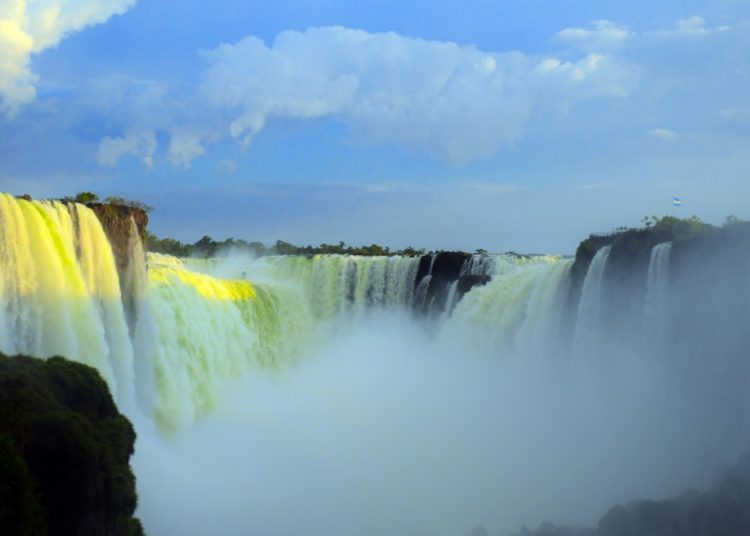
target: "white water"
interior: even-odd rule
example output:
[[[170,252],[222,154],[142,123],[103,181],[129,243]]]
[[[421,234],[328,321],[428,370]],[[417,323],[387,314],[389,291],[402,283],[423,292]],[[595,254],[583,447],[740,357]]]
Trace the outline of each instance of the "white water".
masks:
[[[646,292],[644,303],[644,332],[649,334],[651,338],[657,338],[664,331],[667,314],[667,294],[669,286],[669,264],[672,242],[658,244],[652,248],[648,272]]]
[[[139,435],[135,460],[142,517],[149,534],[399,534],[464,535],[477,523],[503,534],[546,518],[562,522],[592,524],[613,503],[640,497],[660,498],[706,482],[713,464],[733,456],[726,445],[742,445],[746,430],[732,428],[733,418],[717,419],[713,396],[724,386],[708,384],[704,373],[699,388],[677,355],[664,354],[657,368],[647,355],[631,355],[625,366],[603,356],[593,369],[585,359],[569,359],[563,326],[570,260],[553,257],[473,257],[467,272],[493,275],[491,281],[458,299],[453,291],[454,312],[428,329],[408,312],[426,299],[425,279],[414,287],[419,258],[297,257],[203,261],[151,255],[147,272],[135,241],[123,288],[133,289],[124,306],[111,249],[94,214],[85,207],[22,201],[0,195],[0,351],[43,357],[57,353],[96,366],[111,386],[120,405],[135,421]],[[585,278],[576,316],[573,357],[585,352],[594,336],[599,349],[612,338],[600,320],[609,246],[597,251]],[[666,247],[652,254],[646,303],[668,285]],[[662,318],[670,316],[668,293],[660,304]],[[715,311],[708,327],[722,324]],[[130,405],[134,396],[139,402],[140,413]]]
[[[506,356],[520,356],[541,351],[540,344],[546,346],[545,350],[552,350],[557,341],[548,334],[559,324],[561,312],[559,294],[563,279],[572,261],[553,257],[541,257],[521,258],[501,256],[495,259],[493,266],[495,275],[489,284],[474,289],[459,302],[450,319],[443,329],[442,338],[465,338],[474,348],[486,351],[493,351]]]
[[[584,279],[583,285],[576,318],[573,346],[574,355],[588,355],[600,349],[600,338],[602,298],[604,272],[611,249],[609,245],[599,249],[594,256]]]
[[[28,202],[0,193],[0,347],[0,351],[10,355],[18,353],[41,357],[65,355],[97,368],[108,383],[122,406],[131,407],[133,399],[133,354],[120,293],[119,281],[111,249],[97,218],[91,211],[79,205],[65,205],[55,202]]]

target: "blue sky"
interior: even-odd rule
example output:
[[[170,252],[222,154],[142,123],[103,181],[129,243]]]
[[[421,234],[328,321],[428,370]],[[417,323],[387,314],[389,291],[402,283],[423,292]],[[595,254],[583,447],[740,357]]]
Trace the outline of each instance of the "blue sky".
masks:
[[[371,243],[404,246],[570,253],[587,233],[638,224],[644,215],[670,213],[672,195],[683,197],[681,212],[719,224],[728,213],[750,219],[750,0],[663,2],[625,1],[294,2],[110,0],[104,1],[0,0],[0,190],[49,198],[86,190],[141,199],[155,206],[152,230],[192,242],[205,234],[271,241]]]

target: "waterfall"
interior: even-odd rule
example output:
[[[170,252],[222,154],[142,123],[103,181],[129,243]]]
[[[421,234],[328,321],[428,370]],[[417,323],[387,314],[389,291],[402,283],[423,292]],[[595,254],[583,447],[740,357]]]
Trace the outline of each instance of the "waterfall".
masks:
[[[595,349],[600,319],[604,273],[611,249],[610,245],[601,248],[596,252],[590,264],[584,280],[577,313],[573,344],[574,354],[587,353]]]
[[[537,336],[549,326],[558,324],[561,310],[558,306],[560,289],[573,261],[551,256],[516,257],[512,256],[498,256],[493,264],[495,268],[503,266],[502,273],[495,275],[487,285],[473,289],[459,301],[450,318],[442,329],[441,336],[450,339],[470,333],[469,340],[483,350],[507,355],[518,350],[525,352],[533,351],[534,344],[541,341]],[[552,344],[553,340],[547,337],[548,333],[541,333],[541,340]]]
[[[459,297],[458,288],[459,281],[458,279],[452,283],[449,288],[446,304],[441,316],[441,319],[444,323],[449,318],[458,301]]]
[[[22,200],[4,194],[0,196],[0,353],[20,353],[43,358],[58,354],[98,368],[124,411],[132,412],[133,406],[155,420],[162,430],[175,430],[212,411],[227,386],[247,374],[270,373],[294,363],[322,340],[336,336],[356,322],[367,322],[373,312],[399,310],[408,314],[423,314],[437,254],[431,256],[429,273],[416,283],[421,257],[365,257],[332,255],[215,259],[183,259],[144,252],[134,220],[128,222],[127,260],[118,271],[112,247],[96,214],[84,205]],[[445,281],[446,305],[442,311],[433,311],[427,330],[441,342],[473,347],[494,356],[524,359],[561,353],[561,333],[573,339],[572,355],[592,354],[607,331],[601,321],[610,245],[597,250],[584,277],[574,325],[566,329],[563,308],[572,260],[554,256],[474,255],[461,267],[460,277],[484,276],[479,285],[464,294],[459,280]],[[667,289],[674,284],[670,264],[671,242],[653,247],[642,304],[637,302],[635,316],[627,308],[618,337],[638,337],[641,324],[651,336],[646,342],[652,346],[643,356],[660,353],[666,324]],[[697,314],[683,304],[684,319],[673,319],[671,326],[691,327]],[[734,317],[743,317],[739,299]],[[671,290],[669,300],[684,295]],[[734,304],[724,297],[720,303]]]
[[[336,255],[317,255],[311,258],[295,256],[291,257],[264,257],[254,269],[271,276],[301,285],[310,300],[311,308],[317,318],[328,320],[347,314],[359,316],[374,307],[411,307],[415,298],[415,281],[420,261],[420,257],[367,257]]]
[[[0,332],[0,351],[7,354],[21,353],[41,358],[62,355],[98,369],[121,404],[128,408],[133,400],[133,353],[122,303],[119,279],[111,247],[96,215],[89,209],[81,205],[21,200],[6,194],[0,194]]]
[[[327,322],[340,322],[361,316],[374,308],[410,308],[414,301],[415,281],[420,259],[407,257],[359,257],[338,255],[307,257],[267,257],[256,261],[179,259],[150,253],[147,261],[134,220],[130,219],[126,258],[122,274],[118,274],[113,251],[97,216],[84,205],[22,200],[3,194],[0,198],[0,349],[5,354],[21,353],[42,358],[61,354],[99,369],[122,408],[130,413],[136,401],[143,413],[153,416],[163,430],[174,430],[211,411],[220,392],[230,382],[253,369],[273,370],[295,359],[305,345],[312,343],[312,328]]]
[[[298,290],[265,284],[254,284],[242,279],[224,279],[191,270],[189,262],[163,255],[149,254],[149,308],[157,329],[158,340],[151,345],[147,359],[153,366],[155,397],[153,410],[157,421],[164,429],[175,430],[212,410],[219,394],[227,385],[252,369],[274,369],[296,356],[312,327],[312,314],[306,298]]]
[[[672,242],[667,242],[655,245],[652,249],[648,270],[647,284],[644,305],[643,325],[645,333],[654,335],[662,332],[665,326],[669,267],[669,263],[672,246]]]
[[[474,254],[463,265],[460,272],[460,276],[469,275],[491,275],[495,269],[495,262],[497,257],[484,254]],[[501,258],[505,256],[497,256]]]

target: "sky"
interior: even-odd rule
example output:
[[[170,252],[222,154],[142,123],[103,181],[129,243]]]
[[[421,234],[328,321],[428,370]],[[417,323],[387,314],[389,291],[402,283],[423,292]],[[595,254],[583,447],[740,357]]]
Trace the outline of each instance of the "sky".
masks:
[[[0,190],[47,199],[87,191],[141,200],[155,207],[149,228],[157,234],[192,242],[205,235],[269,242],[379,244],[395,247],[560,253],[571,253],[587,234],[638,225],[646,215],[695,215],[718,225],[730,214],[750,219],[750,0],[610,1],[553,0],[321,1],[183,0],[0,0]],[[682,198],[681,208],[672,208],[672,196]]]

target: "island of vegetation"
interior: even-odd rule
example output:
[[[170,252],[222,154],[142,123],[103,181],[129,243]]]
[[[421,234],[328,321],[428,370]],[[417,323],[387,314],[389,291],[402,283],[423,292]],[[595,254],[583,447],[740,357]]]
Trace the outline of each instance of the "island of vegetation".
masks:
[[[144,534],[141,524],[133,515],[137,502],[134,476],[129,465],[135,442],[135,432],[129,420],[119,413],[105,382],[95,369],[57,356],[47,360],[21,356],[8,357],[0,354],[0,534],[17,536],[70,535],[88,536],[92,535],[135,536]]]

